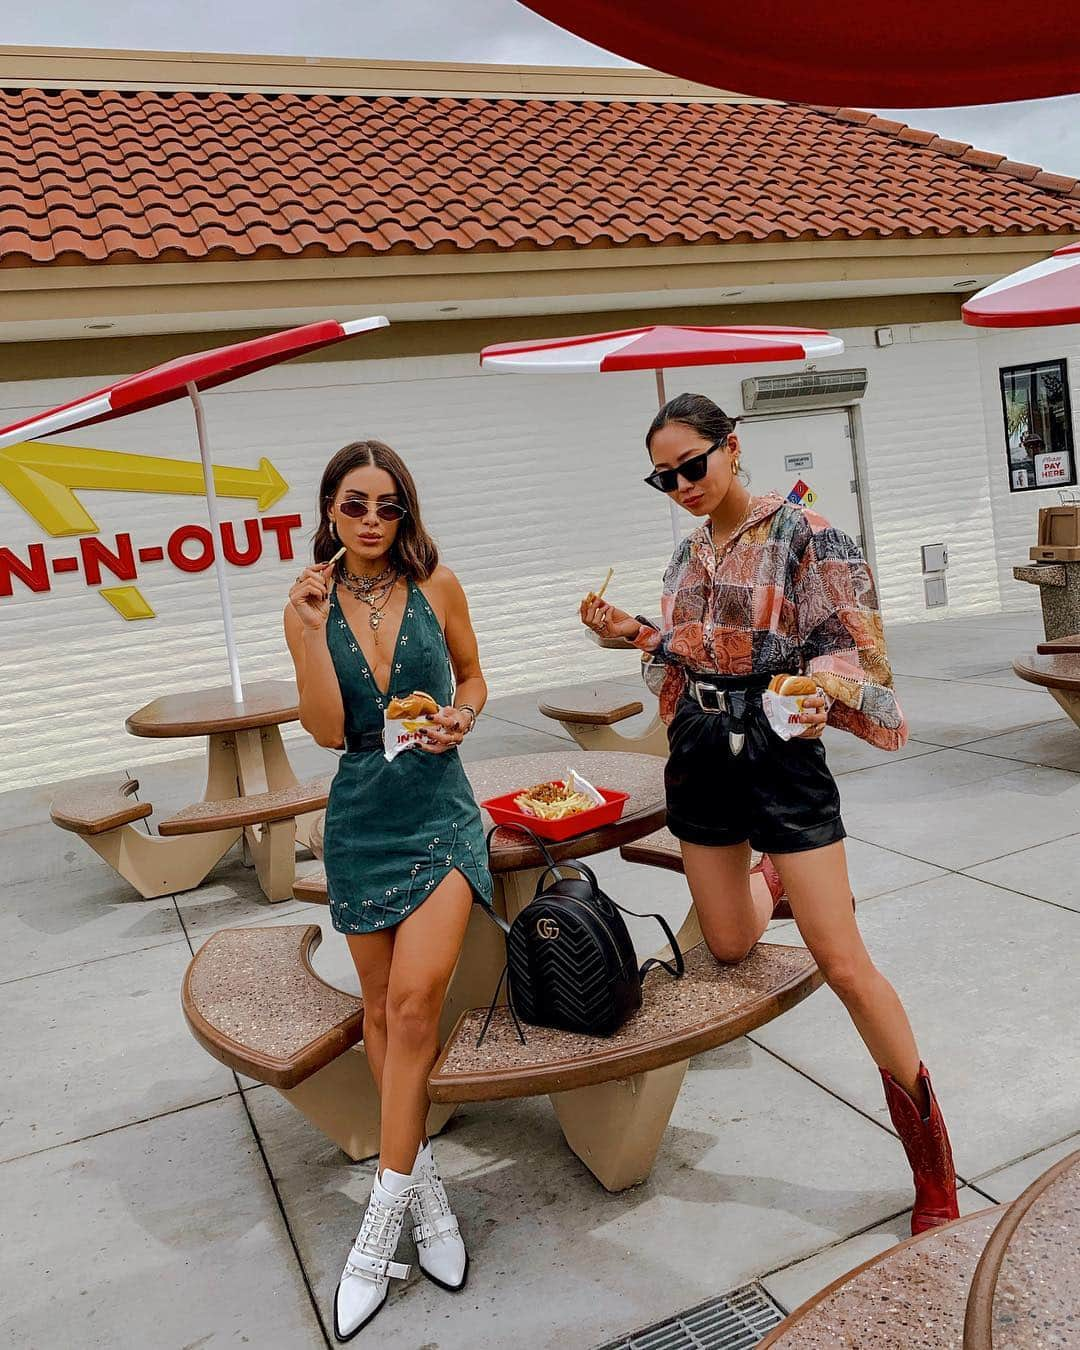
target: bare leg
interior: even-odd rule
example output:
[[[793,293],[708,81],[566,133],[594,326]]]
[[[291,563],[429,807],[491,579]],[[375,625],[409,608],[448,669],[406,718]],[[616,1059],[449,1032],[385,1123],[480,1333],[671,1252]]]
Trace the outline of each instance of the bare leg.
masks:
[[[364,1048],[376,1085],[381,1097],[383,1068],[386,1050],[386,998],[396,929],[365,934],[346,934],[346,940],[359,977],[364,1006],[363,1034]]]
[[[861,937],[851,903],[851,889],[842,841],[821,848],[799,853],[770,854],[784,884],[795,921],[827,984],[840,997],[876,1064],[887,1071],[922,1106],[922,1094],[918,1086],[919,1054],[908,1018],[896,991],[874,965]]]
[[[464,877],[456,871],[450,873],[418,910],[396,928],[386,999],[386,1050],[382,1073],[381,1096],[382,1111],[380,1168],[411,1174],[422,1139],[429,1106],[427,1079],[438,1052],[438,1025],[446,991],[463,943],[472,903],[472,891]]]
[[[764,932],[772,916],[773,900],[761,875],[749,876],[750,849],[746,843],[724,847],[708,847],[680,841],[685,873],[706,943],[715,957],[722,962],[738,962],[745,958]]]

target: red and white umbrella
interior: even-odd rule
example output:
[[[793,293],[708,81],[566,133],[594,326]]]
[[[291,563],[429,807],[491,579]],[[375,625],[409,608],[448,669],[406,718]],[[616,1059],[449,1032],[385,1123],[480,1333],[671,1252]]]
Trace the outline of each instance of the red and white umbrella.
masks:
[[[215,544],[215,568],[220,598],[233,697],[239,704],[243,699],[232,614],[225,570],[219,546],[220,524],[209,440],[200,393],[270,366],[338,342],[361,333],[389,326],[386,317],[377,316],[340,323],[332,320],[320,321],[263,337],[183,357],[124,378],[99,391],[0,429],[0,449],[50,434],[84,427],[149,409],[180,398],[189,398],[193,406],[211,528]]]
[[[800,361],[843,354],[844,340],[821,329],[757,325],[705,326],[651,325],[627,330],[555,339],[495,344],[484,348],[480,355],[481,368],[511,374],[552,374],[603,373],[654,370],[660,407],[667,401],[663,371],[670,368]],[[672,502],[672,531],[676,542],[679,537],[679,516]]]
[[[1043,261],[998,280],[969,298],[962,306],[963,321],[969,325],[996,328],[1047,326],[1080,323],[1080,242],[1062,248]]]
[[[713,365],[802,360],[841,354],[845,348],[842,340],[823,330],[797,327],[655,325],[607,333],[529,342],[495,344],[481,350],[482,368],[515,373],[599,373]]]
[[[637,63],[710,86],[786,101],[840,106],[906,108],[998,103],[1067,94],[1080,91],[1080,29],[1074,0],[1042,0],[1035,23],[1028,8],[1011,0],[909,0],[902,6],[843,0],[807,4],[805,0],[758,0],[752,5],[727,0],[521,0],[525,6],[579,37]]]

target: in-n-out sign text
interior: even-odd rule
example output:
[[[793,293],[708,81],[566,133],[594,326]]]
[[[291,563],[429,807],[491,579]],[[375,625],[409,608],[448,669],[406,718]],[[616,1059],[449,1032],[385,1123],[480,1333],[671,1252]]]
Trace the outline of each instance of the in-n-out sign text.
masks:
[[[114,582],[136,582],[145,568],[166,562],[186,573],[199,573],[213,566],[216,547],[211,532],[205,525],[187,524],[174,529],[163,544],[136,545],[130,532],[116,534],[109,543],[98,533],[73,540],[74,549],[49,558],[44,543],[32,543],[17,550],[0,545],[0,597],[12,597],[17,586],[35,593],[51,592],[54,576],[81,572],[88,588]],[[233,566],[248,567],[259,561],[265,550],[274,550],[278,559],[286,561],[296,557],[292,534],[303,526],[300,514],[252,517],[238,522],[223,522],[221,528],[222,557]]]
[[[216,545],[212,532],[202,524],[181,525],[161,544],[135,546],[130,533],[117,533],[110,544],[101,537],[98,525],[77,494],[89,490],[203,496],[206,485],[201,462],[45,442],[24,442],[0,451],[0,485],[51,537],[73,540],[72,551],[48,558],[43,542],[15,548],[0,546],[0,599],[14,596],[16,585],[33,593],[51,592],[54,576],[81,572],[88,587],[100,587],[99,595],[126,620],[152,619],[156,613],[135,584],[142,568],[166,562],[185,573],[200,573],[214,564]],[[263,516],[221,525],[220,542],[223,559],[236,566],[250,566],[261,558],[269,536],[282,561],[294,558],[291,532],[301,526],[300,515]],[[257,468],[213,465],[213,479],[217,496],[254,500],[260,513],[269,510],[289,491],[289,485],[268,458],[260,458]]]

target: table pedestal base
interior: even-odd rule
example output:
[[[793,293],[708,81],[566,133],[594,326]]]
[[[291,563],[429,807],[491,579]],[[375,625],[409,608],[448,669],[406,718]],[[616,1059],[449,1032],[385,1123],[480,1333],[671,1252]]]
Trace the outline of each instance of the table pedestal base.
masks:
[[[240,829],[218,831],[197,836],[166,838],[148,834],[134,825],[128,824],[101,834],[80,837],[146,900],[187,891],[199,886],[210,871],[241,837]]]
[[[646,1181],[650,1173],[690,1062],[686,1060],[622,1080],[611,1081],[549,1096],[569,1147],[608,1191],[617,1192]]]
[[[1069,716],[1076,726],[1080,729],[1080,694],[1056,689],[1048,689],[1047,691]]]
[[[380,1121],[379,1098],[364,1048],[360,1045],[351,1048],[294,1088],[278,1090],[284,1098],[355,1161],[377,1156],[379,1151]],[[437,1135],[453,1114],[454,1106],[431,1105],[426,1127],[429,1137]]]
[[[203,800],[214,801],[278,791],[297,786],[298,780],[289,762],[278,725],[209,735],[207,776]],[[244,863],[255,867],[261,888],[270,904],[291,899],[295,873],[296,846],[309,847],[312,830],[320,812],[309,812],[292,819],[246,828],[244,832]]]
[[[354,1161],[376,1155],[379,1149],[380,1103],[363,1044],[355,1046],[294,1088],[280,1094],[340,1146]],[[440,1019],[439,1032],[440,1042],[447,1040],[463,1011],[489,1003],[505,961],[504,937],[498,927],[474,903],[460,956],[449,984]],[[427,1127],[430,1136],[439,1133],[456,1110],[456,1104],[430,1105]]]
[[[297,825],[294,818],[245,829],[244,833],[246,846],[255,868],[261,889],[269,903],[278,903],[292,899],[295,878],[295,868],[297,837]]]
[[[647,754],[667,758],[670,753],[666,728],[658,714],[646,729],[637,736],[628,736],[621,733],[613,726],[591,726],[563,720],[560,724],[582,749],[589,751],[614,751]]]

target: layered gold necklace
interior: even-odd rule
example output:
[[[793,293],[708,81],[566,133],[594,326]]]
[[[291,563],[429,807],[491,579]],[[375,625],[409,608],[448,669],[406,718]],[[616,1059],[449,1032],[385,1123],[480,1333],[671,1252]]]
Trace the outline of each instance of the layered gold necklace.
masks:
[[[369,607],[369,625],[378,643],[378,631],[399,577],[392,564],[375,577],[357,576],[344,567],[341,568],[340,582],[350,594]]]

